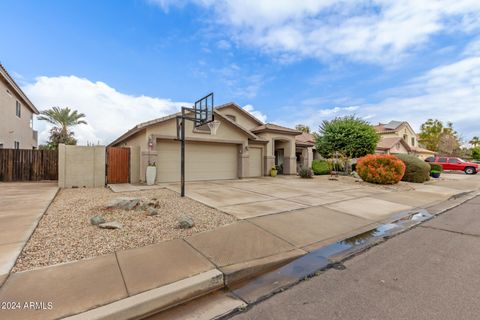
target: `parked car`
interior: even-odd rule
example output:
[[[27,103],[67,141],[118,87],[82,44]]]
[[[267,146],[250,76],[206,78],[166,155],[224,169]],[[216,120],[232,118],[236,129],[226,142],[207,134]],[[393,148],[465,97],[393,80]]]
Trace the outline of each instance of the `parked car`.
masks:
[[[463,171],[467,174],[476,174],[479,169],[479,164],[471,162],[468,162],[460,158],[456,157],[447,157],[438,156],[434,157],[428,157],[425,161],[433,163],[437,163],[441,165],[444,170],[459,170]]]

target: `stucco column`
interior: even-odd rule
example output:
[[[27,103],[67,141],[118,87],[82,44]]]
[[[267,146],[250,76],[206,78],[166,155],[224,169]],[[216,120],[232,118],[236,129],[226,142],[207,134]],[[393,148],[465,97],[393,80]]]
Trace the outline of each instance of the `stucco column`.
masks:
[[[296,154],[295,156],[296,148],[294,139],[291,139],[287,142],[285,142],[286,146],[284,150],[284,161],[283,174],[288,175],[294,175],[297,173],[296,166]]]
[[[311,168],[312,167],[313,155],[313,147],[308,147],[307,150],[307,164],[306,164],[308,168]]]

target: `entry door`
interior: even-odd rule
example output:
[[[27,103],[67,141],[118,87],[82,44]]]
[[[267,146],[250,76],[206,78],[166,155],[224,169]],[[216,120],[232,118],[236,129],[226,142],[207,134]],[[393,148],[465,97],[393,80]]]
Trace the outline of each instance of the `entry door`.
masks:
[[[107,184],[129,183],[129,170],[130,166],[129,162],[130,156],[130,148],[113,147],[109,147],[106,152],[107,152]]]

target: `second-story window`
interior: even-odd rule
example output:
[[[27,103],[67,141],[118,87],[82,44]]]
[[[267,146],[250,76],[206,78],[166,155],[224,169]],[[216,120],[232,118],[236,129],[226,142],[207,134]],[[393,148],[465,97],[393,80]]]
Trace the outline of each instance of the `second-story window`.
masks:
[[[16,141],[14,141],[14,149],[20,149],[20,142]]]
[[[414,146],[415,146],[415,139],[413,136],[411,139],[411,145]]]
[[[21,105],[19,101],[16,101],[16,116],[20,118],[21,116]]]

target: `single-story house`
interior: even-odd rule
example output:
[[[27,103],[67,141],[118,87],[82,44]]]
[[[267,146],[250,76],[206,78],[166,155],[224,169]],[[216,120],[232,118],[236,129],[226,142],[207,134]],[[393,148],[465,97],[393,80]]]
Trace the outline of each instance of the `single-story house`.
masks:
[[[380,123],[377,125],[373,126],[376,131],[381,137],[381,139],[377,145],[376,150],[376,154],[389,154],[402,153],[411,154],[423,159],[436,154],[435,152],[421,147],[418,142],[417,135],[407,121],[391,121],[386,124]]]
[[[221,122],[215,135],[211,134],[208,126],[195,128],[192,121],[186,121],[186,181],[246,178],[269,175],[272,166],[282,166],[283,174],[292,175],[297,174],[297,166],[311,166],[313,143],[295,140],[297,136],[302,135],[299,131],[274,124],[264,123],[248,112],[234,103],[228,103],[214,108],[214,119]],[[131,148],[130,166],[131,170],[130,179],[132,183],[144,181],[146,167],[149,162],[155,162],[157,169],[157,182],[174,182],[180,180],[180,143],[177,139],[176,132],[176,117],[179,113],[139,124],[112,142],[109,146]]]

